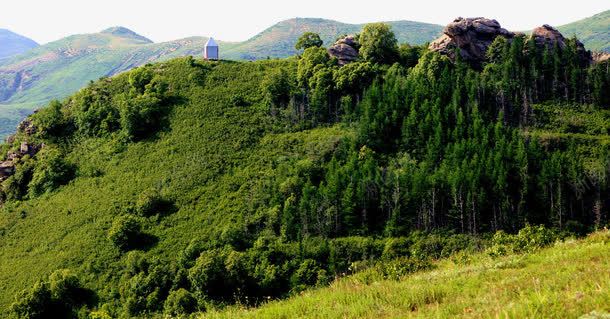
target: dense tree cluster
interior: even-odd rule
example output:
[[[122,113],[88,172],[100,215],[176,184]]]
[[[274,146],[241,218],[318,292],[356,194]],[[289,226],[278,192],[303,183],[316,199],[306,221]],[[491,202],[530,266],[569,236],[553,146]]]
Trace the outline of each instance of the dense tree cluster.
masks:
[[[341,68],[335,66],[322,49],[316,48],[306,50],[299,62],[297,80],[306,97],[297,108],[307,113],[301,119],[313,118],[315,122],[333,122],[352,119],[354,114],[359,122],[359,137],[335,153],[330,162],[314,164],[304,172],[296,169],[283,198],[283,234],[292,240],[311,235],[330,237],[379,234],[402,235],[415,229],[426,230],[448,228],[463,232],[475,233],[503,229],[516,231],[528,222],[558,226],[600,225],[608,219],[599,209],[610,204],[601,196],[607,189],[608,146],[577,144],[571,137],[543,144],[537,139],[526,136],[517,128],[532,125],[533,105],[546,101],[557,103],[589,103],[608,110],[607,93],[598,91],[610,84],[607,63],[591,66],[579,56],[575,39],[569,40],[565,48],[538,46],[532,40],[520,35],[510,41],[499,36],[489,49],[488,60],[482,71],[474,70],[460,60],[454,61],[435,53],[425,53],[414,68],[409,68],[412,62],[385,67],[367,62],[356,62]],[[376,40],[390,32],[380,25],[367,26],[359,38],[364,49],[368,48],[368,34]],[[366,55],[374,62],[395,61],[394,57],[373,52]],[[422,54],[409,47],[402,47],[405,57]],[[387,45],[375,44],[377,48],[395,46],[388,35]],[[342,108],[340,102],[360,101]],[[595,164],[587,166],[582,160],[583,156]]]

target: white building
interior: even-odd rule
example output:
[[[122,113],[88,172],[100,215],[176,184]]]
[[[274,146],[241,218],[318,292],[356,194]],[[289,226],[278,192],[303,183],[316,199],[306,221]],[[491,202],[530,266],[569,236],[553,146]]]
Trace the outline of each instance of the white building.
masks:
[[[209,39],[205,45],[204,52],[204,58],[207,60],[219,60],[219,49],[218,45],[213,38],[209,38]]]

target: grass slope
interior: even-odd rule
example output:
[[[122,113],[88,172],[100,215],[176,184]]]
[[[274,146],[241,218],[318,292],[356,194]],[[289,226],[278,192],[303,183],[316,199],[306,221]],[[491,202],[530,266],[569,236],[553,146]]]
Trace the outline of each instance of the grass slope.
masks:
[[[338,280],[330,287],[305,292],[288,300],[270,302],[257,309],[234,307],[223,311],[206,313],[199,318],[510,318],[576,318],[592,312],[603,313],[610,312],[610,258],[610,232],[602,231],[580,241],[570,240],[532,254],[507,256],[495,259],[484,254],[470,256],[466,263],[459,258],[438,261],[436,269],[414,274],[397,281],[381,280],[359,274]]]
[[[592,50],[610,52],[610,10],[608,10],[591,17],[558,27],[558,30],[562,32],[566,37],[576,35],[585,45],[587,49]]]

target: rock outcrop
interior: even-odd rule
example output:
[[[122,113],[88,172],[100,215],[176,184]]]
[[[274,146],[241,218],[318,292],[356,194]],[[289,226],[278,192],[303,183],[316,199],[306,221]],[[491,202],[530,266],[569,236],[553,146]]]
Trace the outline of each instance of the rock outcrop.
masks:
[[[503,36],[509,39],[514,37],[515,33],[509,31],[501,27],[498,21],[481,17],[473,18],[461,18],[461,16],[445,27],[443,34],[440,38],[430,43],[429,48],[430,50],[439,52],[454,59],[456,48],[460,49],[461,58],[475,66],[480,66],[485,59],[487,49],[497,36]]]
[[[553,49],[556,47],[563,49],[567,47],[566,39],[558,30],[551,26],[547,24],[536,28],[532,32],[531,37],[535,42],[537,46],[542,48],[546,47],[549,49]],[[586,50],[583,43],[577,40],[576,43],[577,49],[577,53],[581,62],[586,65],[590,64],[593,60],[592,56],[590,51]]]
[[[3,161],[5,162],[0,162],[0,182],[4,181],[15,173],[15,162],[11,161]]]
[[[604,52],[596,52],[592,53],[592,58],[594,63],[599,63],[610,60],[610,53]]]
[[[359,55],[357,48],[358,47],[355,39],[353,35],[349,35],[341,39],[340,39],[328,49],[329,55],[338,59],[338,64],[342,66],[357,60]]]

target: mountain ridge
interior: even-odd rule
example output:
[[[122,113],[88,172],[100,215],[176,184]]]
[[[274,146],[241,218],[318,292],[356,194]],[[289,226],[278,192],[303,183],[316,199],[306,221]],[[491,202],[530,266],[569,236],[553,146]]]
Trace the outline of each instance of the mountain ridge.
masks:
[[[137,66],[156,61],[161,61],[180,56],[191,55],[197,56],[201,54],[207,37],[194,36],[176,40],[156,43],[125,27],[118,26],[105,29],[98,33],[74,35],[49,43],[12,58],[0,60],[0,121],[7,124],[0,127],[0,138],[12,132],[22,116],[54,99],[61,99],[83,87],[88,82],[102,77],[111,76]],[[278,22],[245,41],[237,42],[227,42],[219,41],[221,58],[233,60],[253,60],[288,57],[297,53],[294,46],[299,35],[306,31],[319,33],[325,45],[331,45],[337,36],[358,32],[364,24],[352,24],[321,18],[293,18]],[[408,42],[412,44],[421,44],[434,40],[441,33],[443,26],[404,20],[388,21],[400,42]],[[608,48],[608,38],[600,44],[599,31],[592,37],[587,37],[587,28],[583,41],[588,49],[591,42],[595,48]],[[567,29],[566,35],[588,26],[587,18],[558,28],[562,32]],[[605,11],[593,17],[607,17],[610,11]]]

